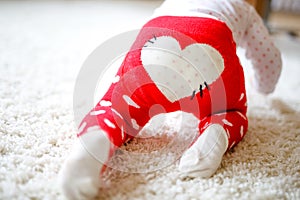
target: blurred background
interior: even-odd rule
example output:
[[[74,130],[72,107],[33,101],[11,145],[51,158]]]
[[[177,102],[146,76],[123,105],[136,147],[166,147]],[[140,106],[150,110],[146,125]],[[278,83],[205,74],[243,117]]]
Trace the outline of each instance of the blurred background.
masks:
[[[286,31],[290,34],[295,36],[298,35],[299,37],[300,23],[300,0],[249,0],[247,1],[253,5],[264,20],[267,25],[271,30],[272,31]]]

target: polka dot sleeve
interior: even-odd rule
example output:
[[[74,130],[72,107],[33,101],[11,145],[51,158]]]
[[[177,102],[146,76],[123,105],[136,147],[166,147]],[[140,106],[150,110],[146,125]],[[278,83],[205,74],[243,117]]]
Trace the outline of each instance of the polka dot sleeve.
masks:
[[[253,83],[256,90],[262,93],[267,94],[273,92],[280,75],[282,66],[282,62],[280,52],[275,46],[269,35],[268,31],[264,25],[262,20],[255,10],[251,6],[248,21],[248,25],[246,29],[245,34],[240,44],[240,46],[246,49],[246,57],[251,60],[253,66],[254,72],[254,78]]]

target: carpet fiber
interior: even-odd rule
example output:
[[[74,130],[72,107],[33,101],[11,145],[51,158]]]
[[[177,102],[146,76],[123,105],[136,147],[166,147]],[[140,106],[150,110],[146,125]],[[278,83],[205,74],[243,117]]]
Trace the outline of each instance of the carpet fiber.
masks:
[[[76,130],[73,120],[72,97],[77,74],[82,64],[91,51],[103,41],[120,32],[140,27],[145,19],[150,16],[153,8],[159,5],[159,1],[127,1],[95,1],[91,2],[69,1],[39,1],[8,2],[0,1],[0,152],[0,199],[63,199],[57,184],[57,175],[63,161],[70,152],[70,148],[75,138]],[[176,199],[180,200],[203,199],[300,199],[300,66],[300,40],[283,34],[274,35],[275,42],[282,51],[284,67],[277,89],[272,95],[262,96],[253,91],[247,81],[249,105],[248,115],[249,119],[249,130],[243,141],[233,150],[225,155],[220,167],[214,176],[208,179],[184,177],[177,169],[178,162],[160,170],[149,173],[132,174],[109,169],[104,176],[108,179],[105,188],[100,189],[99,199]],[[124,148],[134,152],[153,151],[168,140],[159,140],[148,140],[136,139]],[[162,135],[173,131],[165,127],[157,130]],[[251,73],[248,61],[243,59],[247,75]]]

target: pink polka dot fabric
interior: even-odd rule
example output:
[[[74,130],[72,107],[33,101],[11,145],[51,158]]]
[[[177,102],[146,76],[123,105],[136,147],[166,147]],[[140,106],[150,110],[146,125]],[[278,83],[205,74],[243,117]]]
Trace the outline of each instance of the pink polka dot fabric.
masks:
[[[254,85],[259,92],[266,93],[274,92],[273,91],[280,75],[282,64],[280,53],[278,49],[275,46],[269,35],[268,31],[264,25],[261,19],[257,14],[254,9],[250,9],[251,13],[248,21],[249,25],[246,30],[242,39],[240,45],[246,49],[246,54],[247,58],[251,59],[254,68],[255,74],[255,80]]]

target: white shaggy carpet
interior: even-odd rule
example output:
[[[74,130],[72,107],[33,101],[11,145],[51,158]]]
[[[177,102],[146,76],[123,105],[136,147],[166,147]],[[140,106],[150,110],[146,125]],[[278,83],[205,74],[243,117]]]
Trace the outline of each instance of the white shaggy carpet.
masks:
[[[69,153],[76,131],[73,120],[72,97],[75,80],[82,63],[91,51],[107,38],[120,32],[141,26],[144,20],[150,15],[153,8],[159,5],[159,1],[128,2],[122,1],[112,1],[108,2],[98,1],[89,2],[57,1],[50,2],[42,1],[5,2],[1,1],[0,6],[0,152],[0,199],[63,199],[56,181],[58,172],[63,161]],[[207,199],[300,199],[300,50],[300,40],[291,38],[283,34],[275,37],[276,43],[282,51],[284,67],[276,92],[269,96],[262,96],[249,89],[248,93],[249,103],[249,130],[243,141],[232,151],[225,155],[221,167],[213,177],[208,179],[193,179],[182,176],[176,168],[177,163],[161,170],[150,173],[132,174],[112,170],[106,171],[106,178],[110,178],[105,189],[101,189],[99,199],[174,199],[178,200]],[[138,152],[158,145],[165,145],[157,140],[157,144],[136,140],[124,148]],[[161,132],[169,132],[162,127]],[[147,146],[141,148],[141,144]],[[247,67],[248,63],[243,61]]]

